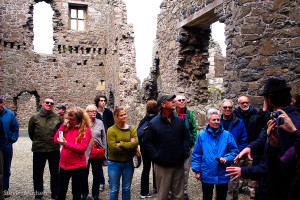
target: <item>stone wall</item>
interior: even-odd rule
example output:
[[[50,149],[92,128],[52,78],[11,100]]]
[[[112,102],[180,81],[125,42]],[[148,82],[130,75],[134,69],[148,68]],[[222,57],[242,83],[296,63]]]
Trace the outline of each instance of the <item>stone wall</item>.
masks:
[[[161,11],[158,17],[158,26],[153,54],[153,66],[148,80],[144,84],[155,82],[157,86],[157,93],[182,93],[187,97],[189,106],[196,116],[198,126],[202,128],[205,124],[204,116],[208,108],[213,107],[219,108],[221,100],[225,98],[230,98],[236,101],[238,96],[247,95],[255,106],[259,107],[262,103],[262,97],[258,96],[261,91],[266,80],[270,77],[284,77],[293,88],[292,93],[299,93],[300,67],[300,42],[300,2],[296,0],[263,0],[259,1],[251,0],[229,0],[175,1],[164,0],[161,5]],[[212,58],[208,40],[210,36],[210,24],[218,20],[225,24],[226,47],[226,59],[218,57]],[[208,18],[204,11],[213,5],[217,5],[213,10],[212,18]],[[184,21],[191,18],[202,23],[193,23],[181,26]],[[144,87],[146,95],[155,93],[154,87]],[[212,69],[211,61],[222,66]],[[211,80],[212,72],[219,76]],[[159,70],[160,74],[153,73]],[[200,17],[201,12],[205,13]],[[157,67],[157,60],[160,61]]]
[[[229,16],[224,22],[226,26],[227,50],[227,55],[225,65],[226,72],[225,79],[226,90],[224,96],[232,98],[237,98],[241,93],[256,98],[262,90],[264,82],[270,77],[276,77],[280,76],[285,78],[293,88],[292,93],[300,93],[299,87],[300,71],[300,2],[295,0],[276,0],[272,1],[268,0],[260,1],[249,0],[233,1],[225,0],[223,7],[223,14]]]
[[[135,63],[134,34],[132,25],[128,25],[125,4],[119,0],[110,1],[104,0],[69,1],[65,0],[47,0],[54,12],[53,19],[54,39],[55,43],[52,55],[40,54],[33,52],[33,12],[34,6],[40,0],[13,0],[2,2],[0,9],[0,19],[1,23],[0,38],[0,58],[1,70],[0,93],[6,97],[5,106],[15,112],[22,128],[26,126],[32,113],[27,110],[39,110],[42,99],[47,96],[53,96],[57,104],[64,104],[69,108],[76,105],[84,108],[93,101],[96,94],[103,93],[109,97],[109,107],[124,105],[132,112],[136,102],[139,81],[136,76]],[[86,27],[85,31],[74,31],[69,28],[69,5],[85,6],[87,10]],[[32,103],[23,104],[33,98],[38,99],[34,109]],[[24,99],[22,93],[27,93]]]

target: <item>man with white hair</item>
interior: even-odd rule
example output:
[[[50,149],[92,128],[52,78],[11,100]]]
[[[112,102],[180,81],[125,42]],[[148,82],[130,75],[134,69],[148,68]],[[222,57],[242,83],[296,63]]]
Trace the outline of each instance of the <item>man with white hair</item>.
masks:
[[[233,163],[234,158],[238,153],[237,146],[233,137],[228,131],[224,130],[220,123],[221,118],[219,110],[213,109],[209,109],[206,116],[206,121],[208,125],[203,132],[199,133],[194,149],[191,159],[191,165],[192,169],[195,173],[195,178],[202,182],[203,199],[212,199],[213,193],[214,185],[216,185],[216,200],[225,200],[227,195],[228,182],[230,181],[229,177],[224,176],[226,175],[225,167]]]
[[[192,151],[195,144],[197,133],[196,123],[194,119],[193,113],[189,110],[187,109],[186,104],[186,100],[185,96],[181,95],[177,95],[175,99],[176,105],[176,109],[174,110],[174,114],[182,118],[188,130],[190,138],[190,147],[191,151]],[[184,165],[184,200],[189,200],[187,191],[188,187],[188,182],[190,167],[191,153],[190,156],[185,160]]]

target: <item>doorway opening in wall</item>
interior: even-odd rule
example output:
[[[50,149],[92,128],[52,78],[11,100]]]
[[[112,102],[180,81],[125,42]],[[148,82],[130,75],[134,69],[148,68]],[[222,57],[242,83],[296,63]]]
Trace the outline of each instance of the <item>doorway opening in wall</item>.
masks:
[[[215,93],[215,95],[221,94],[221,93],[223,89],[223,77],[225,69],[224,64],[225,59],[226,55],[225,32],[225,26],[224,24],[217,21],[210,25],[211,30],[211,34],[208,53],[209,53],[209,71],[207,75],[206,73],[206,77],[209,82],[209,89],[211,93]]]
[[[179,86],[184,89],[185,93],[190,94],[192,103],[193,102],[213,104],[220,101],[221,94],[224,89],[223,79],[224,67],[226,52],[225,38],[224,34],[225,30],[224,24],[219,23],[218,21],[220,17],[220,12],[222,12],[222,0],[216,1],[204,1],[207,3],[193,14],[179,22],[178,26],[182,28],[178,40],[180,44],[180,48],[177,73],[180,74],[179,79]],[[221,39],[221,44],[217,43]]]
[[[47,54],[52,54],[53,52],[54,43],[53,34],[53,24],[52,26],[53,21],[52,19],[54,12],[51,7],[50,4],[44,2],[40,2],[34,5],[33,16],[33,22],[34,28],[33,27],[34,36],[34,41],[33,39],[34,50],[36,53]]]

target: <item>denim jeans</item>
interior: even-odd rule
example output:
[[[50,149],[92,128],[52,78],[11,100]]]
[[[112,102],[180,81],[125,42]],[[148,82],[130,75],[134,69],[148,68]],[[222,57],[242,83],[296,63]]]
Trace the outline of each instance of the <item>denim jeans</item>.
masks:
[[[3,188],[3,155],[1,150],[0,153],[0,198],[1,200],[4,199]]]
[[[93,182],[92,191],[92,195],[94,198],[99,197],[99,189],[101,177],[101,170],[103,175],[102,162],[102,160],[94,159],[89,159],[87,167],[85,171],[84,177],[81,194],[83,196],[88,196],[89,192],[88,182],[89,170],[90,165],[92,166]]]
[[[10,168],[11,170],[11,163],[13,151],[12,146],[12,144],[7,144],[0,147],[0,151],[2,151],[3,155],[3,190],[8,190],[9,188],[9,181],[11,173]]]
[[[122,200],[130,200],[130,189],[133,175],[134,169],[131,163],[132,162],[124,162],[126,163],[116,162],[108,160],[108,174],[110,182],[110,195],[109,199],[112,200],[118,200],[118,196],[120,187],[120,180],[122,176]]]
[[[46,160],[48,160],[49,167],[50,173],[50,180],[51,196],[53,197],[57,195],[58,185],[58,176],[60,155],[60,151],[54,151],[50,152],[33,152],[33,178],[34,186],[35,198],[42,198],[43,196],[43,177]]]
[[[227,195],[228,183],[226,183],[222,184],[216,185],[216,200],[226,200]],[[213,194],[214,184],[203,183],[202,181],[203,198],[203,200],[212,200]]]

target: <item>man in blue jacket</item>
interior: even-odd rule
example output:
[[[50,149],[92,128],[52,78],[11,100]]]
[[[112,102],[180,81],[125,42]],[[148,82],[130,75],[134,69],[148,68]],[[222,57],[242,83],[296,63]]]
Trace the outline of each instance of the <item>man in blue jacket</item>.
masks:
[[[222,114],[221,120],[221,124],[224,129],[225,130],[229,131],[233,136],[238,148],[239,152],[243,150],[247,145],[248,144],[246,128],[242,120],[237,118],[233,113],[233,103],[232,101],[228,99],[224,99],[222,102],[221,110]],[[228,186],[228,191],[227,200],[238,200],[239,186],[239,180],[237,179],[234,181],[229,183]]]
[[[227,166],[233,163],[234,158],[238,153],[238,149],[233,137],[228,131],[224,130],[222,126],[220,126],[220,112],[215,109],[209,109],[206,116],[206,120],[208,125],[203,132],[199,133],[194,149],[191,159],[191,167],[195,174],[195,178],[202,182],[203,198],[205,200],[212,200],[214,185],[216,185],[217,196],[217,200],[225,200],[227,195],[227,189],[229,180],[230,181],[229,177],[225,177],[225,171]]]
[[[189,156],[190,146],[190,138],[186,127],[183,120],[179,117],[174,115],[173,111],[176,107],[175,100],[176,95],[169,95],[161,94],[157,100],[157,104],[160,111],[160,114],[153,118],[149,123],[144,139],[144,146],[147,154],[155,164],[154,166],[156,181],[158,192],[157,200],[164,200],[168,199],[169,190],[171,192],[171,199],[182,200],[184,199],[184,161]]]
[[[19,126],[16,118],[13,112],[9,110],[4,108],[4,97],[0,95],[0,119],[2,122],[3,126],[4,134],[1,135],[0,144],[0,151],[2,151],[3,155],[3,185],[4,197],[8,197],[10,196],[8,191],[9,187],[9,179],[11,174],[10,170],[11,166],[11,162],[13,153],[13,149],[12,144],[16,142],[18,140],[19,134]]]
[[[258,187],[255,192],[255,199],[260,200],[275,200],[281,196],[280,192],[288,190],[285,188],[290,186],[287,184],[283,184],[277,181],[274,177],[270,176],[267,172],[265,156],[263,155],[259,165],[248,167],[230,167],[225,171],[230,172],[227,176],[234,176],[233,180],[239,177],[259,179]],[[280,109],[284,111],[291,119],[295,126],[299,131],[300,127],[300,115],[291,104],[291,89],[283,78],[269,78],[265,84],[263,92],[261,95],[264,96],[264,110],[272,111],[276,111]],[[269,142],[266,131],[262,131],[259,138],[250,144],[235,158],[235,162],[238,162],[243,156],[247,155],[250,160],[252,160],[251,156],[251,152],[255,152],[259,151],[264,150],[264,155],[266,152],[266,147]],[[289,133],[283,130],[279,129],[280,156],[284,154],[293,144],[292,140]]]

